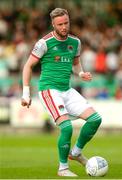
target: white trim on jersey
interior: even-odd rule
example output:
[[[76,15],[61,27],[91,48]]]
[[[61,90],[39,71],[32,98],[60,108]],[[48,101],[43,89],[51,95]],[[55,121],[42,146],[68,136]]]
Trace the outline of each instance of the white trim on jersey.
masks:
[[[33,53],[31,54],[37,57],[37,58],[41,58],[47,51],[47,47],[46,43],[44,39],[40,39],[39,42],[38,40],[34,47],[31,53]]]
[[[68,38],[68,37],[65,39],[58,39],[58,37],[56,37],[55,33],[54,35],[54,30],[52,33],[52,34],[54,38],[58,41],[65,42]]]
[[[78,45],[76,56],[76,57],[81,55],[81,41],[78,39],[79,44]]]
[[[51,36],[46,38],[45,37],[47,36],[43,37],[45,41],[47,41],[53,38],[54,38],[53,34],[54,33],[50,32]]]

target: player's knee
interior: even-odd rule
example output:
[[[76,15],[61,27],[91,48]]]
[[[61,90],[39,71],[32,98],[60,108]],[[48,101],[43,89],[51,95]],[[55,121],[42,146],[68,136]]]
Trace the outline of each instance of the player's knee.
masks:
[[[102,117],[97,113],[98,117],[96,119],[96,123],[99,127],[102,121]]]
[[[73,130],[73,128],[70,120],[66,120],[68,121],[63,121],[59,126],[60,130],[61,128],[61,133],[66,137],[69,139],[70,138],[71,138]]]
[[[97,129],[100,125],[102,121],[102,119],[100,115],[96,112],[97,113],[95,113],[91,116],[88,118],[88,121],[91,125],[91,127],[96,127]]]

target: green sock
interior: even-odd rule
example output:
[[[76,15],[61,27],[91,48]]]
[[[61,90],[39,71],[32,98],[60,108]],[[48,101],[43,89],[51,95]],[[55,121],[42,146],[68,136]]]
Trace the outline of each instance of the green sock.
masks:
[[[58,141],[58,142],[59,158],[61,163],[66,163],[68,158],[68,155],[70,150],[71,140],[72,132],[73,128],[72,130],[72,125],[70,120],[67,120],[63,122],[59,125],[59,127],[61,131]]]
[[[83,149],[83,148],[88,141],[93,137],[101,123],[101,118],[100,116],[97,112],[91,115],[91,116],[86,119],[86,122],[82,128],[80,132],[80,134],[77,141],[76,146],[79,148]]]

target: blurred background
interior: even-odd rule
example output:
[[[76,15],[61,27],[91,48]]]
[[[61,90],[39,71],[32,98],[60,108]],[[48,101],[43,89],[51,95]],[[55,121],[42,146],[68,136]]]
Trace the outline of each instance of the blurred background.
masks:
[[[93,103],[98,110],[103,116],[105,127],[122,127],[121,109],[122,107],[122,4],[121,0],[96,0],[92,1],[86,0],[71,0],[67,1],[63,0],[62,1],[58,0],[23,0],[19,1],[15,0],[1,0],[0,3],[0,125],[6,127],[23,126],[27,127],[31,126],[41,127],[42,121],[48,117],[41,106],[38,109],[35,105],[38,100],[38,81],[40,69],[41,69],[40,64],[36,65],[33,70],[33,75],[31,83],[32,87],[32,94],[33,98],[32,109],[28,110],[23,109],[20,105],[20,100],[22,93],[22,72],[23,66],[27,59],[36,41],[42,37],[50,31],[51,31],[50,19],[49,15],[50,11],[56,7],[66,8],[69,12],[71,21],[71,33],[77,36],[81,39],[82,47],[81,61],[85,71],[90,71],[93,75],[93,80],[89,83],[84,83],[80,81],[78,77],[72,76],[72,86],[75,88]],[[113,114],[111,117],[111,111]]]
[[[58,157],[56,146],[57,136],[57,129],[40,102],[38,96],[38,81],[41,67],[38,63],[33,69],[33,74],[31,82],[32,104],[29,109],[21,107],[22,85],[22,69],[36,41],[52,30],[49,14],[54,8],[59,7],[65,8],[69,11],[71,22],[71,33],[79,37],[81,41],[82,45],[81,62],[85,71],[90,71],[93,75],[93,80],[90,82],[81,82],[79,78],[72,75],[71,82],[73,87],[86,98],[96,109],[102,117],[102,124],[96,136],[88,144],[85,149],[85,154],[89,157],[96,155],[100,155],[106,158],[109,163],[109,172],[106,178],[122,178],[122,142],[121,138],[122,132],[122,50],[122,0],[116,0],[45,0],[0,0],[0,178],[5,179],[34,178],[57,178],[56,171],[57,173]],[[72,163],[72,169],[78,174],[80,178],[88,178],[84,170],[80,170],[75,163]],[[84,122],[79,119],[73,122],[77,135],[79,128]]]

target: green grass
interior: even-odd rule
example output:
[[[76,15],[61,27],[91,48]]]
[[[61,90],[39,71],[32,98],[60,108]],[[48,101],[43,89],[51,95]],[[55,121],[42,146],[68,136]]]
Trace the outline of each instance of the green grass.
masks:
[[[27,135],[16,135],[18,134],[10,135],[0,135],[0,178],[3,179],[60,179],[62,178],[57,176],[58,160],[58,156],[56,144],[57,144],[57,133],[53,134],[49,134]],[[109,169],[108,173],[105,177],[101,177],[101,179],[122,179],[122,143],[121,134],[112,134],[107,134],[95,136],[93,140],[88,143],[84,150],[84,154],[89,158],[92,156],[97,155],[104,157],[108,161],[109,165]],[[99,179],[97,178],[89,177],[85,172],[84,168],[76,162],[72,161],[70,163],[70,169],[74,172],[78,174],[78,179]],[[73,138],[74,143],[75,138]]]

